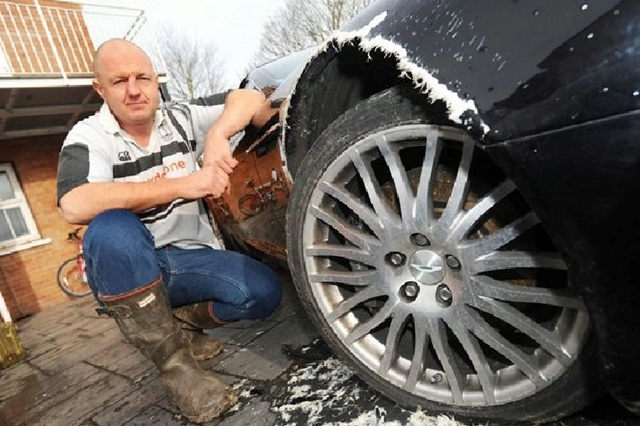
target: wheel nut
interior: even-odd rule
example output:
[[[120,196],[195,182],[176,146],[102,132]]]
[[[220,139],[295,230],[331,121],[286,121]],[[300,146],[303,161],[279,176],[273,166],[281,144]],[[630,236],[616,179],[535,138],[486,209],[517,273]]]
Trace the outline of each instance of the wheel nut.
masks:
[[[453,295],[450,289],[447,285],[443,284],[437,288],[436,293],[437,302],[443,307],[447,307],[451,305],[453,297]]]
[[[416,282],[412,281],[409,281],[404,284],[401,289],[401,293],[403,297],[409,301],[412,301],[416,299],[418,295],[420,290],[419,286]]]
[[[411,235],[410,239],[412,243],[418,246],[425,246],[429,245],[429,241],[425,235],[417,233]]]
[[[388,260],[393,266],[398,267],[404,265],[406,261],[406,257],[404,254],[397,252],[393,252],[387,255]]]
[[[442,374],[440,373],[436,373],[430,378],[430,382],[433,384],[436,384],[441,382],[443,378]]]
[[[452,269],[458,269],[461,267],[461,263],[460,262],[456,257],[451,255],[447,255],[446,258],[446,264]]]

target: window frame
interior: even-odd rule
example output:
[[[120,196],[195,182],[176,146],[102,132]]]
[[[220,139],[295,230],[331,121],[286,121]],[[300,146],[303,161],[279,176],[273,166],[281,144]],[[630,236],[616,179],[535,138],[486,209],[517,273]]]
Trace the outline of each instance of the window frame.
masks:
[[[39,231],[27,199],[21,184],[18,178],[14,165],[7,162],[0,162],[0,171],[6,174],[14,192],[15,199],[7,200],[0,199],[0,211],[11,208],[18,207],[23,217],[28,233],[25,235],[12,239],[4,241],[0,241],[0,256],[8,251],[13,252],[29,246],[31,242],[36,241],[41,239]]]

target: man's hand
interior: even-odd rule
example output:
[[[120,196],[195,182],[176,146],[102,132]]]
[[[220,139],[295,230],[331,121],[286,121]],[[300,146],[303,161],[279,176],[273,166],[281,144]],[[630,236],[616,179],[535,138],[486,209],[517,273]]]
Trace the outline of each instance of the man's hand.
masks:
[[[207,139],[205,144],[206,148],[203,159],[203,167],[211,167],[218,168],[227,174],[231,173],[238,162],[232,155],[229,142],[229,138],[221,131],[212,130],[207,135]]]
[[[263,93],[255,90],[245,89],[236,89],[228,94],[225,101],[225,106],[221,115],[208,131],[204,147],[203,163],[203,167],[210,167],[215,168],[227,174],[231,173],[237,164],[237,160],[233,158],[229,142],[231,137],[247,127],[256,113],[265,103],[265,97]]]
[[[191,180],[189,185],[185,190],[184,198],[191,199],[204,198],[202,197],[211,196],[216,199],[223,194],[229,185],[229,178],[228,173],[224,171],[221,167],[204,165],[201,169],[189,176]]]

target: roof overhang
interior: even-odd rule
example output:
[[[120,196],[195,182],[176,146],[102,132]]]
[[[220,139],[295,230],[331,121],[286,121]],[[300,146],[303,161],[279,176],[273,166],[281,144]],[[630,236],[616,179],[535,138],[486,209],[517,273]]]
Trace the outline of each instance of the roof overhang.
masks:
[[[89,74],[70,78],[50,77],[40,77],[0,78],[0,140],[67,133],[77,122],[95,113],[102,106],[102,101],[92,88],[92,78]],[[158,80],[161,84],[167,81],[166,75],[161,75]]]

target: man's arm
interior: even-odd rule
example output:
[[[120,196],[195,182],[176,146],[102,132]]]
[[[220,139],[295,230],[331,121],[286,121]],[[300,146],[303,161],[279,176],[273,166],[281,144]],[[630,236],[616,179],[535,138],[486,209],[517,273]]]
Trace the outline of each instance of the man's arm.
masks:
[[[159,205],[165,204],[179,198],[190,200],[197,199],[210,195],[214,197],[219,197],[228,185],[228,175],[215,167],[203,167],[202,169],[188,176],[177,178],[169,178],[158,181],[144,182],[106,182],[86,183],[73,189],[60,199],[60,206],[64,217],[67,222],[74,224],[86,224],[98,214],[109,209],[121,208],[137,212],[141,212]]]
[[[257,112],[262,108],[266,100],[264,94],[259,91],[251,89],[238,89],[229,93],[226,98],[224,109],[221,115],[211,127],[208,132],[204,147],[203,165],[219,168],[226,173],[231,173],[237,162],[232,156],[231,150],[229,144],[229,139],[234,135],[248,126],[252,121]]]

